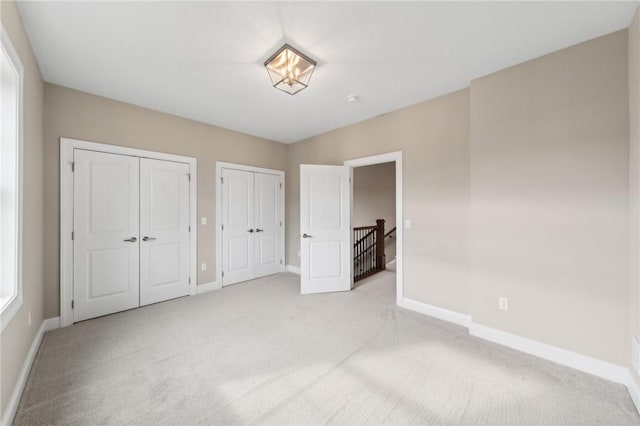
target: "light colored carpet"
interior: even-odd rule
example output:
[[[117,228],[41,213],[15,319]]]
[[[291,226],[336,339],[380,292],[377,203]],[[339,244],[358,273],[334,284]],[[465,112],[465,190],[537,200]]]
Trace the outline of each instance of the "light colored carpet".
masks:
[[[386,271],[363,281],[350,293],[299,296],[299,277],[288,273],[237,285],[195,297],[189,297],[88,321],[47,333],[30,376],[15,421],[17,425],[54,424],[486,424],[496,425],[639,424],[640,419],[624,387],[472,337],[464,329],[394,306],[394,273]]]

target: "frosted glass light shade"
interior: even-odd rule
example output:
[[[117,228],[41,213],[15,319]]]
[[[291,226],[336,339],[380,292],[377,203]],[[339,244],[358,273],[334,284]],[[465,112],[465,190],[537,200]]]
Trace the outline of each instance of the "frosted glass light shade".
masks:
[[[304,89],[308,86],[311,76],[317,64],[316,62],[287,44],[285,44],[270,58],[264,64],[268,72],[274,87],[287,93],[293,95]]]

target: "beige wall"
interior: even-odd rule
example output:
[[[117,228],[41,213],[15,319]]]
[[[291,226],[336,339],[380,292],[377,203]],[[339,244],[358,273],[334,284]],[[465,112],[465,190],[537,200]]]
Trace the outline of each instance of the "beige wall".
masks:
[[[377,219],[385,219],[385,233],[396,226],[395,170],[395,162],[353,168],[353,203],[352,210],[353,226],[364,226],[375,225]],[[385,250],[386,262],[395,259],[395,238],[386,238],[385,243]]]
[[[47,212],[45,220],[45,317],[59,316],[59,138],[64,137],[194,157],[198,160],[198,218],[206,216],[209,224],[203,226],[198,219],[198,263],[207,262],[207,272],[198,272],[198,284],[216,281],[215,252],[215,167],[217,161],[231,162],[280,170],[286,170],[286,145],[213,126],[189,120],[47,83],[45,87],[45,124],[44,128],[45,144],[45,204]]]
[[[14,2],[1,1],[0,6],[0,14],[2,22],[24,66],[24,78],[23,155],[24,167],[23,196],[23,305],[0,335],[0,414],[4,412],[29,349],[43,320],[43,232],[43,140],[42,136],[43,104],[43,83],[40,71]],[[28,313],[31,312],[32,324],[28,326]]]
[[[631,342],[633,338],[640,339],[640,209],[640,69],[640,7],[636,12],[628,32],[628,65],[629,87],[630,163],[630,264],[629,297],[629,332],[628,341]],[[637,372],[633,376],[640,385],[640,379]],[[628,366],[633,371],[632,365],[629,360]]]
[[[629,347],[626,330],[628,303],[628,144],[627,31],[620,31],[539,58],[473,81],[471,85],[471,280],[470,285],[471,313],[474,322],[622,365],[627,363]],[[510,310],[506,312],[497,309],[498,296],[509,297]]]
[[[404,233],[404,293],[406,297],[464,313],[468,313],[467,236],[469,185],[468,169],[469,129],[469,90],[463,90],[450,94],[319,136],[289,146],[287,177],[287,264],[299,265],[299,164],[341,164],[346,160],[395,151],[403,151],[404,217],[412,220],[412,228]]]
[[[386,219],[385,228],[388,230],[395,226],[395,162],[359,167],[353,169],[353,202],[352,211],[354,226],[366,226],[375,224],[376,219]]]
[[[627,31],[616,32],[516,66],[473,81],[470,88],[290,145],[288,160],[288,264],[299,265],[299,164],[341,164],[344,160],[399,150],[404,152],[404,216],[412,221],[412,229],[406,231],[404,245],[405,297],[473,316],[474,322],[626,366],[629,352],[627,333],[628,261],[628,183]],[[510,311],[497,310],[498,296],[510,298]]]

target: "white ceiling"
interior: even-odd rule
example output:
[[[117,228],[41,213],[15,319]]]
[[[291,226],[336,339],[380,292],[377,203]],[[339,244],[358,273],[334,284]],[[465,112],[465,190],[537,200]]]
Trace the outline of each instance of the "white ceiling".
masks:
[[[56,84],[282,142],[290,143],[469,86],[472,79],[571,45],[628,27],[638,2],[359,2],[256,2],[19,2],[19,7],[45,80]],[[319,61],[309,88],[292,97],[271,87],[263,62],[285,41]],[[347,103],[346,95],[357,94],[359,103]]]

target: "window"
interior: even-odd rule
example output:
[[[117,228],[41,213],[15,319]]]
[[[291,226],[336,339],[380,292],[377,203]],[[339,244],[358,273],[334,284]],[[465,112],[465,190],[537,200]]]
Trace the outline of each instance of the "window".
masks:
[[[22,305],[22,287],[21,256],[22,222],[22,99],[23,67],[5,30],[1,27],[0,77],[0,224],[0,330],[4,328]]]

